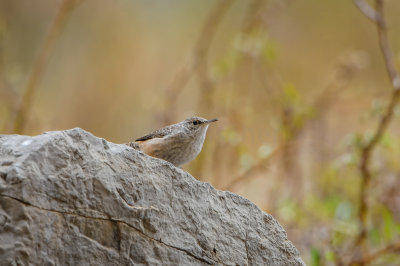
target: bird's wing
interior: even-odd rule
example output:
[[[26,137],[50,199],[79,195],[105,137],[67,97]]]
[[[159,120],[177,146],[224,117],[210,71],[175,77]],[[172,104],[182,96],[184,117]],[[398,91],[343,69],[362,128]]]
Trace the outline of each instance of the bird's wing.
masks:
[[[170,134],[175,130],[177,125],[175,124],[173,125],[167,126],[163,128],[157,130],[144,136],[137,139],[134,141],[144,141],[155,138],[162,138]]]
[[[174,132],[176,125],[169,125],[171,126],[164,127],[152,132],[151,133],[144,136],[134,141],[143,141],[156,138],[162,138]]]
[[[161,138],[165,136],[166,134],[166,133],[158,131],[156,131],[141,137],[135,140],[136,141],[144,141],[155,138]]]

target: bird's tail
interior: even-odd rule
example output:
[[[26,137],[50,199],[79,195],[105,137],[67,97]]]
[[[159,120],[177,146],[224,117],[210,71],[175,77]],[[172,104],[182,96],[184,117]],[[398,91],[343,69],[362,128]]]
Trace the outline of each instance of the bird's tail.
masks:
[[[140,150],[140,148],[137,142],[130,142],[125,144],[137,150]]]

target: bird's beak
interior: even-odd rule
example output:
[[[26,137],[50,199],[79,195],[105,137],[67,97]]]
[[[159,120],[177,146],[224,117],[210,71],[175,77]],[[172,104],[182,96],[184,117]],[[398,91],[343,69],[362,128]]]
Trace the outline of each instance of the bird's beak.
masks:
[[[203,123],[205,124],[210,124],[210,123],[218,121],[219,120],[215,118],[215,119],[208,120]]]

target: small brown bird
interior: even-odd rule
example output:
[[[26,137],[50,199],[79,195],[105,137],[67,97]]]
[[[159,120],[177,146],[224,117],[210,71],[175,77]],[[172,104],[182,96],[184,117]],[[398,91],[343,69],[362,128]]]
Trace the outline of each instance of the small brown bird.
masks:
[[[180,166],[193,160],[201,151],[209,124],[218,120],[216,119],[209,120],[199,117],[190,117],[179,123],[162,128],[135,140],[136,141],[126,144],[141,151],[150,156],[159,158],[168,161],[176,166]]]

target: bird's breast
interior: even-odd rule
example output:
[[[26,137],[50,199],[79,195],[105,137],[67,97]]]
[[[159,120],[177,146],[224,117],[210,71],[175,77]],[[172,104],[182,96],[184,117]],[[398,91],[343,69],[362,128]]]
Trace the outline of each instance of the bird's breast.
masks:
[[[202,128],[201,130],[192,135],[190,132],[183,134],[173,134],[166,136],[162,138],[155,138],[144,141],[140,141],[139,144],[140,150],[148,155],[166,160],[177,166],[179,166],[191,161],[199,154],[202,148],[205,138],[207,128]]]

